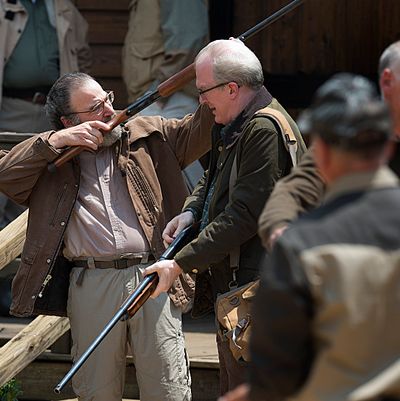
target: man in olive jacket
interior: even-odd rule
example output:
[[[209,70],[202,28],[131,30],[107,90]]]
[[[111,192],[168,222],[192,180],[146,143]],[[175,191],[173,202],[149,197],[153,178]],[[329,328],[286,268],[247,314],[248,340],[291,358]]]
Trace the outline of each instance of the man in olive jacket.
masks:
[[[305,147],[296,125],[279,103],[263,86],[263,75],[260,61],[242,42],[234,40],[219,40],[211,43],[200,52],[196,59],[196,84],[199,90],[200,102],[211,109],[215,117],[212,135],[212,151],[208,170],[192,195],[186,201],[182,213],[169,223],[164,232],[164,238],[168,243],[182,229],[196,220],[202,220],[201,230],[197,238],[182,249],[172,261],[160,262],[147,269],[148,273],[157,271],[161,279],[153,297],[168,289],[175,278],[182,272],[196,273],[196,287],[192,315],[196,317],[213,310],[217,294],[227,292],[235,280],[239,286],[258,278],[264,259],[264,251],[257,234],[257,220],[264,204],[277,181],[291,171],[292,163],[280,130],[274,121],[264,116],[254,116],[257,111],[267,106],[282,113],[294,132],[298,143],[298,158],[304,151]],[[222,335],[217,338],[220,363],[221,394],[245,380],[244,364],[235,360],[227,344],[227,339]],[[230,253],[236,249],[240,250],[239,270],[234,272],[230,265]],[[234,162],[237,168],[237,176],[229,196],[229,181]]]
[[[71,324],[74,359],[79,358],[97,334],[101,331],[142,277],[142,272],[152,259],[158,258],[165,249],[161,235],[167,221],[179,212],[188,193],[180,171],[210,148],[210,133],[213,117],[206,107],[201,107],[196,113],[181,120],[156,117],[139,117],[128,121],[123,129],[118,127],[110,133],[107,123],[114,115],[112,92],[107,92],[91,77],[82,73],[64,75],[54,84],[47,101],[48,114],[56,130],[39,134],[17,145],[10,152],[0,152],[0,190],[15,201],[29,207],[28,229],[19,269],[13,282],[11,313],[18,316],[28,316],[40,314],[65,315],[67,311]],[[98,352],[93,353],[73,379],[73,387],[80,400],[121,401],[124,384],[126,341],[130,342],[135,361],[136,373],[142,400],[187,401],[191,399],[190,377],[182,334],[181,310],[189,303],[188,284],[181,278],[174,285],[169,297],[146,303],[135,317],[119,324],[112,330]],[[83,146],[93,152],[85,151],[53,172],[48,171],[47,167],[69,146]]]

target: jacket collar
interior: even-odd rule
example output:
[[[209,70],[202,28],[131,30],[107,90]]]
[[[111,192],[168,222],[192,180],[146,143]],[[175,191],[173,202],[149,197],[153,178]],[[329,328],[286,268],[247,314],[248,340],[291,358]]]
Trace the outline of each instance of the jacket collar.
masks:
[[[25,12],[26,14],[26,11],[22,4],[21,5],[20,1],[14,0],[16,1],[10,0],[0,0],[0,3],[2,10],[12,12]]]
[[[232,146],[238,139],[243,131],[245,127],[257,111],[265,107],[271,103],[272,97],[265,87],[263,87],[258,90],[253,98],[247,105],[239,115],[229,124],[225,126],[218,124],[220,126],[221,134],[222,139],[227,149]]]
[[[337,180],[334,184],[330,186],[325,196],[325,202],[331,201],[332,199],[349,193],[386,188],[393,188],[398,186],[399,181],[395,174],[386,166],[383,166],[376,170],[368,172],[351,174],[345,176]]]

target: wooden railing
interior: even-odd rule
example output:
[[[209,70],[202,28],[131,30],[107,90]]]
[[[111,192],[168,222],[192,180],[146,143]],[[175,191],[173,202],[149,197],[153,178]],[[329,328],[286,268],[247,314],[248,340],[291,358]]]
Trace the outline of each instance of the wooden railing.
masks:
[[[39,316],[13,338],[0,348],[0,387],[14,377],[50,346],[69,329],[69,322],[68,318],[64,318],[51,316]],[[25,241],[28,213],[28,209],[6,227],[0,231],[0,270],[20,255]]]

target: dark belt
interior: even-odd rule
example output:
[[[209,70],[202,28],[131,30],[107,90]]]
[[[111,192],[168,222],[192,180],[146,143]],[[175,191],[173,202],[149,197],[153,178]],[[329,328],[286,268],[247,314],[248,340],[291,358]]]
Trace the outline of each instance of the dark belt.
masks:
[[[3,96],[20,99],[37,104],[45,105],[46,101],[46,97],[51,87],[45,87],[21,88],[9,88],[3,87]]]
[[[86,259],[76,259],[72,261],[72,262],[75,267],[79,267],[91,269],[95,268],[102,269],[107,269],[111,268],[118,269],[124,269],[134,265],[143,264],[150,262],[155,260],[154,256],[147,254],[143,256],[125,258],[123,257],[118,259],[112,260],[100,260],[91,257]]]

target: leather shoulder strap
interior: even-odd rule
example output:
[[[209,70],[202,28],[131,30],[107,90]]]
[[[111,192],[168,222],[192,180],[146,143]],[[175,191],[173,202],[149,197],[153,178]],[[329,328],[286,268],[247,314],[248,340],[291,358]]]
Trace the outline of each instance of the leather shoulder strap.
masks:
[[[280,129],[284,142],[286,148],[290,155],[292,161],[292,165],[295,166],[297,165],[297,160],[296,155],[298,148],[297,144],[297,140],[290,125],[287,120],[283,113],[275,109],[268,107],[258,110],[254,115],[261,116],[266,116],[273,119],[278,125]]]

